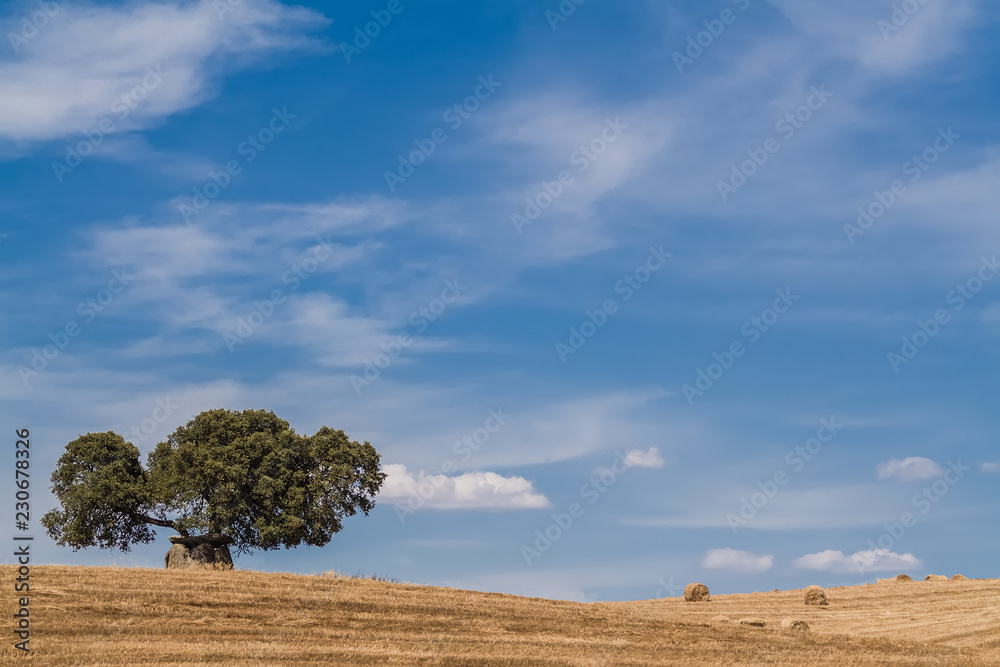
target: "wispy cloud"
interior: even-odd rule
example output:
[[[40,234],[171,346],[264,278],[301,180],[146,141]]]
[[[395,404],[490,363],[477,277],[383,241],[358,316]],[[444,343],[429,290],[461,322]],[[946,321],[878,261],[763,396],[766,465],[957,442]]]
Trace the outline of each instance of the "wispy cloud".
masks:
[[[746,520],[745,529],[790,531],[800,529],[812,529],[822,526],[828,528],[853,528],[865,526],[875,526],[898,517],[893,510],[894,495],[883,485],[822,486],[808,489],[783,488],[761,510],[750,505],[751,513],[745,509],[742,500],[758,489],[752,485],[746,491],[738,485],[724,484],[733,490],[723,494],[715,490],[706,491],[695,481],[679,493],[677,488],[663,498],[663,516],[621,518],[622,524],[655,528],[722,528],[731,527],[729,515]],[[733,480],[746,478],[742,469],[734,467],[714,471],[717,477]]]
[[[203,0],[193,3],[168,2],[127,7],[78,5],[64,7],[29,41],[15,51],[3,49],[10,57],[0,61],[0,137],[15,140],[46,140],[98,129],[101,119],[108,119],[117,131],[151,127],[165,117],[194,106],[216,92],[218,76],[272,53],[318,46],[305,35],[308,30],[327,24],[327,19],[312,10],[286,6],[272,0],[246,0],[235,9],[220,16],[217,6],[226,4]],[[162,78],[151,91],[148,78],[145,91],[122,103],[121,96],[128,94],[153,72]]]
[[[851,59],[873,73],[899,75],[958,52],[963,46],[961,35],[975,16],[972,2],[961,0],[947,4],[926,2],[914,3],[917,11],[905,11],[900,8],[901,3],[875,2],[864,0],[847,0],[835,4],[814,0],[767,0],[771,4],[778,7],[795,26],[806,33],[825,42],[824,53],[834,52],[843,57]]]

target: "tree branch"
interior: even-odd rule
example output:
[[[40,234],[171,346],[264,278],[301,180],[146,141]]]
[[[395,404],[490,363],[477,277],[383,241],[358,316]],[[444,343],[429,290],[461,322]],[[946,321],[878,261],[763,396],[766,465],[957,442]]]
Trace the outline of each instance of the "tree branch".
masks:
[[[148,524],[174,529],[179,532],[181,536],[188,537],[187,531],[176,527],[175,522],[168,520],[161,520],[141,514],[136,514],[136,517],[142,521]]]

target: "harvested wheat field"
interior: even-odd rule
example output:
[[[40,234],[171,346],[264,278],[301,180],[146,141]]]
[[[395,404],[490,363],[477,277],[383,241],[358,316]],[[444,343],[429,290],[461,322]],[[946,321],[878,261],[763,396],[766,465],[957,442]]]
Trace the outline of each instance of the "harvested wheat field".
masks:
[[[803,590],[736,595],[713,595],[710,602],[691,603],[679,598],[633,602],[585,604],[357,579],[236,571],[230,572],[39,566],[31,571],[31,648],[38,665],[212,664],[453,665],[691,665],[811,664],[966,665],[1000,664],[1000,580],[981,580],[884,584],[826,589],[829,606],[805,606]],[[12,592],[14,567],[3,565],[1,589]],[[0,659],[11,664],[15,651],[9,638],[0,649]],[[12,619],[14,597],[4,595],[3,618]],[[792,630],[787,621],[805,621],[809,629]],[[764,626],[740,624],[743,619],[763,620]]]

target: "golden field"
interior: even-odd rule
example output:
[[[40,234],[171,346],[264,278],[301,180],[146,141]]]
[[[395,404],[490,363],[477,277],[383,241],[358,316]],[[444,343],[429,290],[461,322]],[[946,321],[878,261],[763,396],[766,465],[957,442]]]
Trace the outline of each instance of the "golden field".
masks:
[[[829,607],[806,607],[802,590],[736,595],[714,595],[710,603],[688,603],[679,599],[587,604],[348,578],[232,571],[34,566],[31,573],[31,657],[26,659],[44,665],[322,664],[327,665],[735,665],[771,664],[782,665],[1000,665],[1000,580],[887,583],[828,589]],[[2,566],[3,664],[26,658],[13,648],[14,566]],[[782,633],[782,619],[807,620],[811,632]],[[764,620],[765,627],[750,627],[731,622],[748,616]]]

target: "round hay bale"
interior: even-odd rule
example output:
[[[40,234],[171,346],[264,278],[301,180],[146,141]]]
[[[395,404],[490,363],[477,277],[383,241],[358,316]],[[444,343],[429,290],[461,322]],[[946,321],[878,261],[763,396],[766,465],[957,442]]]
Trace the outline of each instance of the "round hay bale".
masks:
[[[825,592],[821,587],[814,585],[805,588],[805,604],[812,606],[824,606],[829,604]]]
[[[756,627],[765,627],[765,621],[761,619],[757,618],[742,618],[737,622],[741,625]]]
[[[782,620],[781,625],[782,632],[810,632],[810,627],[806,621],[787,618]]]
[[[905,574],[900,574],[895,576],[892,580],[897,583],[908,582],[912,582],[913,580],[911,577]]]
[[[952,581],[966,581],[969,579],[968,578],[960,574],[955,574],[949,579]]]
[[[685,587],[684,594],[685,601],[692,602],[705,602],[710,601],[710,593],[708,587],[700,583],[690,583]]]
[[[932,574],[926,576],[924,580],[925,582],[936,581],[946,581],[949,579],[945,576],[941,575],[936,575]]]

